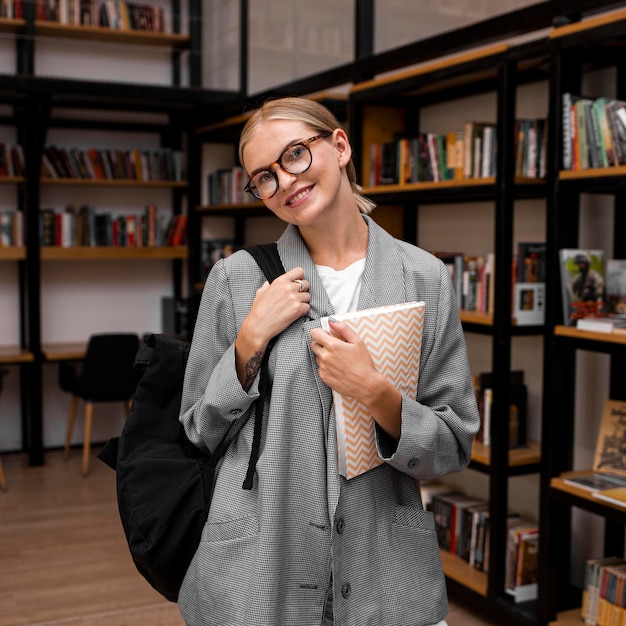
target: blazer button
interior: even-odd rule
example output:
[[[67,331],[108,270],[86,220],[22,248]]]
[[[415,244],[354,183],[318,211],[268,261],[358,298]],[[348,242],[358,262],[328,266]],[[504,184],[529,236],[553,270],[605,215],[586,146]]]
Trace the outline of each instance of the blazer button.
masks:
[[[419,465],[419,459],[416,457],[412,457],[408,462],[408,466],[411,470]]]
[[[343,534],[345,527],[345,522],[344,518],[339,518],[336,523],[336,529],[338,534]]]
[[[350,597],[351,593],[351,585],[348,583],[344,583],[342,586],[341,592],[343,597],[347,599],[348,598]]]

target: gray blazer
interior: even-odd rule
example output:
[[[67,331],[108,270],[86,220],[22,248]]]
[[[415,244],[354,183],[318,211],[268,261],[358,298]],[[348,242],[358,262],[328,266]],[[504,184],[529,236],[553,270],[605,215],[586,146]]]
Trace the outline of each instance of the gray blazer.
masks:
[[[365,215],[369,230],[368,249],[360,296],[359,309],[420,299],[426,302],[423,340],[417,401],[403,398],[401,436],[397,444],[377,433],[385,464],[349,481],[338,475],[335,421],[331,390],[319,380],[309,330],[319,326],[319,318],[334,311],[297,228],[288,226],[277,244],[285,268],[302,266],[311,286],[311,314],[295,322],[279,336],[267,366],[273,389],[265,408],[261,449],[253,490],[242,490],[253,434],[253,419],[247,422],[229,448],[220,467],[213,499],[201,542],[185,578],[178,601],[185,623],[194,626],[320,626],[332,570],[336,626],[421,626],[438,623],[447,613],[446,591],[432,513],[424,511],[417,482],[465,469],[470,459],[472,439],[480,423],[452,284],[444,264],[427,252],[392,237]],[[238,252],[214,265],[204,290],[186,372],[180,419],[190,439],[198,446],[212,449],[234,423],[248,418],[258,394],[258,379],[246,393],[235,375],[234,341],[264,276],[247,252]]]

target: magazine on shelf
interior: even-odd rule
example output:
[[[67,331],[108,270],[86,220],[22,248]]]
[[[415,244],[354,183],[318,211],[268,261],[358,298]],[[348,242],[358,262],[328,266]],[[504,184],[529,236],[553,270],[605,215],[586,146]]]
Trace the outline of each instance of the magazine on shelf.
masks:
[[[595,452],[593,469],[597,472],[616,475],[626,478],[626,401],[621,401],[609,399],[605,401]]]
[[[578,319],[591,316],[601,316],[606,314],[606,286],[605,259],[604,250],[574,249],[561,249],[559,253],[563,312],[563,323],[567,326],[575,326]]]

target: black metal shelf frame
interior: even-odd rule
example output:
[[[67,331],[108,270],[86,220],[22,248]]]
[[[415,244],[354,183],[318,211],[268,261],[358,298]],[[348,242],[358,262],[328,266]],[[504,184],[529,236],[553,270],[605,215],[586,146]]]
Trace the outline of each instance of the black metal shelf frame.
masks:
[[[445,87],[440,94],[458,97],[474,91],[494,91],[497,103],[497,176],[494,183],[482,185],[456,185],[415,189],[385,191],[380,188],[370,195],[377,203],[400,205],[411,217],[406,222],[414,229],[405,231],[404,238],[418,244],[417,217],[420,205],[457,202],[490,201],[495,204],[493,238],[497,265],[495,290],[496,300],[492,326],[463,322],[465,331],[489,334],[492,338],[492,370],[494,374],[494,415],[505,415],[510,401],[508,383],[511,367],[511,343],[513,337],[543,333],[543,327],[535,326],[528,328],[514,326],[511,319],[511,251],[513,247],[513,222],[515,203],[520,198],[544,198],[547,188],[543,181],[526,185],[515,183],[515,160],[509,157],[513,151],[517,88],[529,78],[516,52],[506,51],[491,56],[401,79],[397,82],[373,83],[372,88],[354,90],[350,97],[349,116],[358,171],[360,171],[359,157],[368,147],[362,145],[360,129],[364,126],[367,104],[388,103],[411,112],[411,119],[405,124],[410,132],[418,131],[420,107],[435,101],[432,97],[425,101],[417,95],[422,87],[427,85],[431,95],[437,90],[437,80],[445,82],[463,77],[464,73],[477,78],[478,86],[467,87],[461,91]],[[536,603],[531,603],[524,608],[511,602],[504,589],[506,544],[507,540],[506,524],[509,477],[539,472],[540,464],[532,463],[510,468],[508,446],[494,445],[491,449],[491,459],[488,465],[472,461],[471,468],[489,475],[490,527],[490,559],[486,598],[473,600],[484,602],[517,624],[536,624]],[[508,441],[508,420],[493,420],[491,441]],[[548,45],[543,41],[525,49],[533,49],[537,66],[546,62]],[[546,80],[545,71],[531,75],[539,80]],[[490,75],[485,79],[482,71],[488,71]]]
[[[622,57],[608,52],[615,43],[622,44],[626,28],[626,21],[622,20],[585,30],[554,40],[550,100],[550,154],[547,177],[552,183],[548,194],[547,233],[549,260],[547,270],[547,283],[556,287],[547,290],[544,344],[544,381],[543,412],[542,439],[541,499],[540,503],[539,610],[540,624],[546,624],[555,619],[557,612],[580,605],[580,591],[569,583],[572,537],[572,509],[585,510],[604,519],[604,554],[623,554],[626,512],[584,498],[580,498],[551,486],[551,479],[574,468],[575,384],[577,350],[608,354],[610,359],[609,393],[612,399],[624,398],[623,382],[626,370],[623,364],[626,345],[554,334],[554,326],[562,322],[558,250],[578,247],[580,233],[581,193],[614,195],[613,226],[613,256],[623,259],[626,254],[624,203],[626,186],[624,176],[610,176],[585,172],[559,177],[563,147],[561,98],[564,92],[581,93],[583,73],[592,67],[616,66],[616,96],[622,99],[626,94],[626,77]]]

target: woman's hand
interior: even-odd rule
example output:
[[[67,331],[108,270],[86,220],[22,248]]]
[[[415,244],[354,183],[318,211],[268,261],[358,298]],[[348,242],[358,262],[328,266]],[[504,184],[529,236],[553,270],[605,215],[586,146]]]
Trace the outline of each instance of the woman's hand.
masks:
[[[377,369],[367,347],[359,335],[347,324],[343,322],[330,321],[331,334],[320,328],[313,329],[311,333],[312,341],[311,348],[316,357],[319,375],[322,381],[338,393],[354,398],[366,406],[373,415],[377,423],[394,439],[399,439],[401,427],[401,409],[402,401],[401,394]]]
[[[257,291],[250,311],[242,324],[235,344],[237,371],[238,377],[244,389],[248,388],[257,374],[267,347],[271,339],[278,335],[293,322],[309,313],[310,309],[309,281],[305,280],[303,268],[297,267],[278,277],[270,284],[266,281]]]

